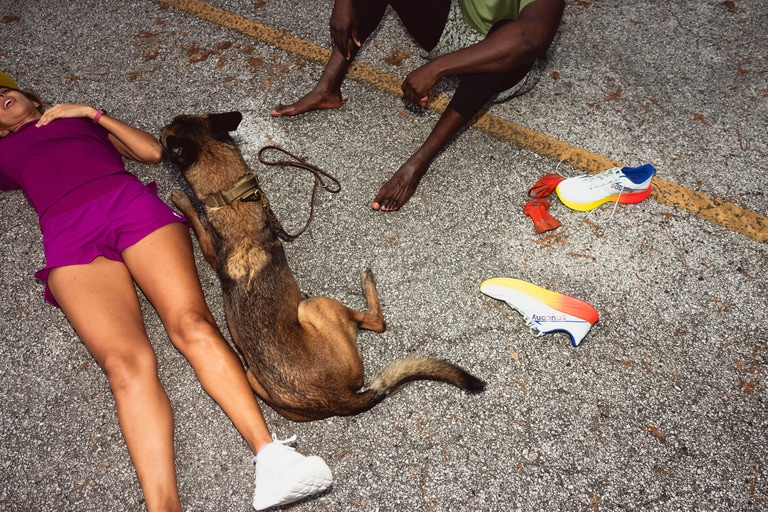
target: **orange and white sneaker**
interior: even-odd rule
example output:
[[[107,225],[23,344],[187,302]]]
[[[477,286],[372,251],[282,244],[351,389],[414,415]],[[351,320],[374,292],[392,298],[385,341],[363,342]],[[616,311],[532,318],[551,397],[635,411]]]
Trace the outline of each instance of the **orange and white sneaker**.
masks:
[[[566,206],[574,210],[583,211],[589,211],[607,202],[613,202],[625,204],[632,204],[641,202],[650,196],[652,188],[651,183],[655,170],[651,163],[636,167],[612,168],[594,175],[583,175],[565,179],[558,184],[555,190],[561,202]]]
[[[480,287],[481,292],[493,298],[504,301],[522,315],[527,325],[541,335],[557,331],[565,332],[570,336],[573,347],[577,347],[586,336],[593,324],[598,321],[599,315],[595,308],[585,301],[566,295],[548,290],[542,287],[521,280],[509,278],[492,278],[483,282]]]

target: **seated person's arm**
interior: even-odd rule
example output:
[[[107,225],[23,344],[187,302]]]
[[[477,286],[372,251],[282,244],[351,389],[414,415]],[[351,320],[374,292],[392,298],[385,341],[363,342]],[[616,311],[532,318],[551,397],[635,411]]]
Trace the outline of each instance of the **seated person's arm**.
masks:
[[[330,20],[330,28],[331,36],[337,48],[344,57],[348,60],[351,58],[352,46],[360,47],[361,43],[358,39],[357,32],[357,21],[355,15],[354,8],[351,0],[335,0]]]
[[[491,33],[482,41],[464,49],[441,56],[416,69],[407,77],[403,87],[404,92],[409,99],[424,104],[426,95],[440,78],[447,76],[480,73],[500,73],[507,72],[529,63],[544,54],[554,38],[560,23],[565,4],[564,0],[536,0],[528,5],[521,11],[519,19],[507,22]]]

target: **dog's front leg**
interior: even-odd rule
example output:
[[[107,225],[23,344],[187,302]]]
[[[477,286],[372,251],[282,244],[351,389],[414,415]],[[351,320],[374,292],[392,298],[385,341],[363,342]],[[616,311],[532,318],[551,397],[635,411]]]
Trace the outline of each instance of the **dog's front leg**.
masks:
[[[179,189],[172,190],[172,200],[174,204],[187,218],[198,240],[202,252],[206,260],[216,272],[217,269],[216,260],[216,252],[211,237],[203,224],[188,195]]]

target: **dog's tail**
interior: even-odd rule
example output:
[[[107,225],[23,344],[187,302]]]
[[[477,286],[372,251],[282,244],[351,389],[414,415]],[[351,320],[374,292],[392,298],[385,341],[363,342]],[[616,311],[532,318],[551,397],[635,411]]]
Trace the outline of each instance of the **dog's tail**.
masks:
[[[417,380],[431,380],[449,383],[472,393],[482,392],[485,388],[485,382],[479,379],[458,366],[447,361],[425,357],[409,357],[391,363],[377,374],[368,388],[359,392],[357,397],[354,414],[370,409],[404,384]]]

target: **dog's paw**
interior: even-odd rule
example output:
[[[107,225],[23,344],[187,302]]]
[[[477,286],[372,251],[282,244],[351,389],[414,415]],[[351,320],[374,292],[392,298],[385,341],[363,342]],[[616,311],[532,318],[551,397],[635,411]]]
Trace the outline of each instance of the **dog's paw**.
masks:
[[[376,282],[375,276],[373,272],[370,268],[366,268],[363,272],[361,276],[361,279],[363,283],[364,284],[369,282],[374,284],[375,286]]]
[[[190,199],[186,193],[179,189],[173,189],[171,196],[172,201],[177,208],[183,211],[190,209],[194,209]]]

